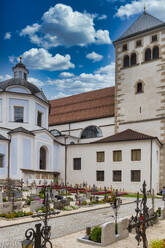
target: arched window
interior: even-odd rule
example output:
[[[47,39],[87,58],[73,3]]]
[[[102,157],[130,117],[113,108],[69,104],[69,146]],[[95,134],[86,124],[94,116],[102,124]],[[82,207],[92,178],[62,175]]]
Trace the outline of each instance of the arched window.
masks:
[[[40,149],[40,169],[42,170],[46,170],[46,164],[47,156],[47,152],[46,148],[42,146]]]
[[[131,66],[134,65],[136,65],[136,53],[132,53],[131,56]]]
[[[142,93],[143,91],[143,86],[142,82],[138,82],[136,88],[136,93]]]
[[[102,132],[100,128],[96,126],[89,126],[85,128],[82,133],[81,136],[82,139],[89,138],[102,137]]]
[[[129,56],[127,55],[125,55],[123,61],[123,66],[124,68],[129,67]]]
[[[149,48],[148,47],[145,51],[145,61],[150,61],[151,59],[151,49]]]
[[[159,47],[158,46],[154,46],[153,51],[153,59],[158,59],[159,57]]]

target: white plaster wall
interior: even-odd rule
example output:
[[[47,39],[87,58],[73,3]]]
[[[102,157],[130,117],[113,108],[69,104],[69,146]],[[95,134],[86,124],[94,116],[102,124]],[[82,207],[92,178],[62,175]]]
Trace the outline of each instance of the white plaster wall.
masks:
[[[125,123],[120,124],[119,127],[119,132],[123,131],[127,129],[132,129],[138,132],[139,132],[156,137],[161,138],[160,136],[160,132],[161,128],[162,125],[160,120],[154,120],[150,121],[142,122],[129,123],[123,124]]]
[[[46,117],[45,118],[45,124],[44,128],[48,128],[48,105],[42,101],[41,101],[32,95],[26,95],[16,94],[8,92],[9,93],[4,92],[0,92],[0,99],[2,99],[2,115],[0,119],[0,126],[6,128],[13,129],[21,126],[28,130],[41,129],[41,127],[38,127],[36,124],[36,117],[35,104],[37,103],[41,105],[45,110]],[[10,99],[15,99],[18,103],[18,100],[26,100],[28,103],[28,111],[27,109],[24,109],[25,115],[28,114],[28,122],[25,118],[25,121],[27,122],[22,123],[13,122],[11,115],[10,117],[9,108],[9,103]],[[20,105],[22,104],[18,104],[18,106]],[[12,106],[11,106],[12,108],[14,107]]]
[[[65,135],[69,135],[74,136],[80,138],[82,133],[83,129],[91,125],[94,125],[100,127],[103,135],[102,138],[113,135],[114,133],[114,117],[110,117],[108,118],[103,118],[91,120],[86,121],[82,121],[74,123],[62,125],[50,126],[49,129],[50,130],[56,129],[60,131],[61,133]],[[81,139],[80,143],[86,143],[94,141],[100,138],[99,136],[99,138],[87,139]]]
[[[113,186],[113,188],[122,189],[129,192],[134,192],[139,191],[142,184],[145,179],[147,184],[147,190],[150,186],[150,155],[151,150],[150,141],[132,141],[130,142],[116,142],[105,144],[94,144],[72,145],[68,146],[67,157],[68,161],[67,166],[67,178],[69,183],[74,184],[79,184],[85,182],[92,186],[94,184],[100,187],[108,186],[107,187]],[[131,149],[141,149],[141,161],[131,161]],[[122,182],[112,182],[112,170],[122,170]],[[131,182],[131,170],[141,170],[141,182]],[[113,162],[113,150],[122,150],[122,162]],[[96,163],[96,151],[105,151],[105,162],[101,163]],[[96,182],[96,170],[104,170],[105,175],[104,182]],[[77,158],[81,156],[81,170],[73,170],[73,158]],[[155,186],[158,182],[154,182]],[[157,186],[154,190],[157,191]],[[155,149],[155,146],[152,148]]]

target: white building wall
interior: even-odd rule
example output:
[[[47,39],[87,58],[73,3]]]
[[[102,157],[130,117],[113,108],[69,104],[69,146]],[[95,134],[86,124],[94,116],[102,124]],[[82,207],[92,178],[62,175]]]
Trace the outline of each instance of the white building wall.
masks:
[[[93,125],[99,127],[102,131],[103,136],[101,137],[103,138],[114,134],[114,117],[110,117],[108,118],[102,118],[93,120],[83,121],[73,123],[62,125],[50,126],[49,129],[50,130],[56,129],[60,131],[63,135],[69,135],[80,138],[81,136],[82,131],[87,127]],[[94,141],[99,139],[100,137],[98,138],[86,139],[82,139],[78,142],[85,143],[86,143]]]
[[[147,185],[147,190],[151,189],[150,188],[150,170],[151,148],[150,141],[143,141],[119,142],[114,142],[106,144],[94,144],[72,145],[68,146],[67,159],[68,160],[67,167],[67,179],[69,183],[73,184],[79,184],[85,182],[92,186],[94,184],[99,187],[105,187],[103,186],[112,187],[116,189],[123,189],[128,192],[134,192],[139,191],[144,180],[146,181]],[[131,149],[141,149],[141,161],[131,161]],[[131,182],[131,170],[141,170],[141,182]],[[122,182],[113,182],[112,178],[113,170],[122,170]],[[122,150],[122,162],[113,162],[113,150]],[[105,162],[100,163],[96,162],[96,151],[105,151]],[[81,158],[81,170],[73,170],[73,158]],[[104,182],[100,182],[96,181],[96,170],[104,170]],[[155,192],[158,192],[157,186],[158,182],[158,178],[156,176],[153,184],[155,188]],[[155,145],[153,148],[153,154],[156,153],[156,149],[159,147]],[[156,168],[153,172],[155,173]]]

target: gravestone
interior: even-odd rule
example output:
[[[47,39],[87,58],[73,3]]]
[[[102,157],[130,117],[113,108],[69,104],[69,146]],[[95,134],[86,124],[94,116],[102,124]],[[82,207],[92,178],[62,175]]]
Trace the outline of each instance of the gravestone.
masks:
[[[86,196],[84,196],[79,199],[80,203],[81,205],[82,203],[82,202],[86,201]]]
[[[19,192],[15,192],[15,198],[22,198],[22,192],[20,191],[21,192],[17,191]]]
[[[87,199],[90,199],[91,195],[91,192],[87,192],[87,196],[86,194]]]
[[[96,192],[96,188],[95,184],[93,184],[92,191],[92,192]]]
[[[4,202],[3,201],[2,192],[0,192],[0,203]]]
[[[41,202],[42,201],[37,201],[39,200],[35,201],[31,201],[30,206],[30,211],[33,212],[39,209],[44,206]]]

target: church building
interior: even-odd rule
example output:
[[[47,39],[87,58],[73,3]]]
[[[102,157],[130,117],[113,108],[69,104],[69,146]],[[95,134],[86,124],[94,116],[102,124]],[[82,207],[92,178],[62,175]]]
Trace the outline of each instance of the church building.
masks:
[[[21,60],[13,69],[14,78],[0,83],[0,180],[9,177],[18,179],[22,178],[26,181],[40,183],[57,179],[65,184],[81,184],[86,183],[91,186],[94,184],[99,187],[111,187],[131,192],[138,192],[144,180],[146,180],[148,190],[154,188],[155,192],[159,191],[165,183],[165,59],[165,23],[145,12],[114,42],[116,56],[115,67],[115,86],[75,95],[59,99],[48,101],[42,91],[27,81],[28,71]]]

